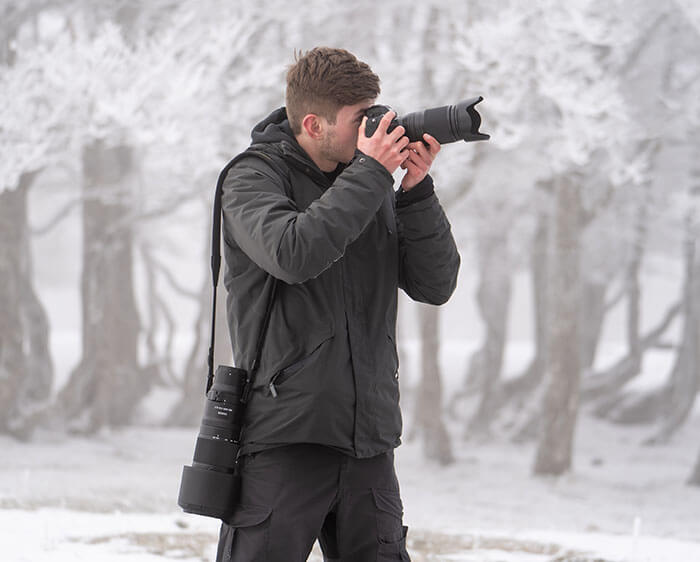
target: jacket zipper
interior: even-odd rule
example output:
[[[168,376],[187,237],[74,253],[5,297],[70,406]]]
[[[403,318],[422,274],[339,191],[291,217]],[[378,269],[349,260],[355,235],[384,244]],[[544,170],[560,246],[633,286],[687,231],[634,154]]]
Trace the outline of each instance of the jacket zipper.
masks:
[[[278,394],[276,384],[279,378],[285,375],[291,376],[292,375],[303,368],[307,364],[308,364],[321,347],[333,337],[323,340],[309,355],[298,361],[276,372],[271,379],[268,385],[269,391],[273,398],[277,398]],[[284,379],[278,382],[279,385]]]

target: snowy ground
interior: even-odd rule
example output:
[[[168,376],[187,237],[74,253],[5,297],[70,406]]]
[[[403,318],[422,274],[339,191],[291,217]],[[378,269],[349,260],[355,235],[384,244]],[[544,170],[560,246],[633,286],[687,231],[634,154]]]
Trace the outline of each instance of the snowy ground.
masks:
[[[639,444],[653,432],[653,427],[617,427],[582,414],[577,430],[573,472],[559,478],[533,478],[531,473],[535,444],[514,444],[499,435],[487,442],[462,441],[460,420],[450,420],[456,463],[444,469],[423,459],[421,441],[405,443],[397,451],[397,466],[405,508],[405,522],[409,527],[409,550],[415,562],[700,562],[700,488],[685,485],[700,448],[700,403],[691,419],[667,446],[645,447]],[[66,436],[44,430],[28,445],[0,436],[0,562],[77,561],[104,562],[209,561],[214,559],[218,529],[216,520],[181,513],[176,504],[181,467],[191,461],[197,429],[169,430],[146,425],[87,438]],[[472,345],[443,346],[441,356],[445,397],[451,397],[460,387]],[[671,354],[653,352],[645,357],[644,374],[630,386],[640,390],[661,384],[673,361]],[[408,346],[401,380],[407,433],[411,427],[411,406],[418,375],[410,367],[418,364],[417,345]],[[145,424],[159,422],[157,412],[168,412],[174,396],[162,391],[149,395],[139,419]],[[509,345],[505,363],[506,377],[522,370],[532,353],[528,346]],[[59,382],[65,378],[74,358],[57,354]],[[602,363],[612,361],[620,352],[619,346],[606,346],[600,354]],[[73,336],[70,341],[54,337],[54,346],[68,353]],[[310,561],[321,562],[317,550]]]
[[[529,476],[535,445],[515,445],[499,438],[487,443],[460,442],[456,424],[454,428],[457,463],[444,469],[423,460],[420,442],[404,444],[397,452],[397,464],[405,506],[405,522],[409,527],[409,549],[415,562],[428,561],[553,562],[700,562],[700,489],[684,485],[700,446],[700,412],[694,418],[669,445],[651,448],[638,445],[650,428],[619,428],[583,416],[579,425],[574,472],[561,478],[537,479]],[[158,560],[213,560],[218,526],[215,520],[181,513],[175,505],[181,467],[191,460],[196,431],[132,428],[91,438],[65,437],[43,432],[30,444],[21,444],[4,437],[0,439],[0,561],[47,561],[151,562]],[[311,560],[322,560],[316,553]]]

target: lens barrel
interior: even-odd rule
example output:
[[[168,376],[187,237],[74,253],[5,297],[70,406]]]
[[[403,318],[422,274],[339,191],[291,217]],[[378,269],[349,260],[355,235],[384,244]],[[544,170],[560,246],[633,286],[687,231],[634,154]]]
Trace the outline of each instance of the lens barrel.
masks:
[[[434,137],[441,145],[462,140],[466,142],[488,140],[491,136],[479,132],[481,117],[474,107],[484,99],[480,96],[456,104],[427,109],[422,111],[410,113],[394,119],[388,129],[388,133],[400,124],[406,131],[406,135],[412,143],[423,139],[423,134],[427,133]],[[390,108],[386,106],[377,105],[368,109],[366,113],[368,118],[365,128],[366,137],[372,136],[381,118]]]
[[[247,372],[241,369],[220,365],[216,371],[212,386],[207,394],[202,421],[197,439],[192,466],[183,467],[178,504],[184,511],[223,519],[230,515],[227,511],[235,504],[235,498],[238,492],[238,477],[235,470],[243,412],[241,401],[247,378]]]

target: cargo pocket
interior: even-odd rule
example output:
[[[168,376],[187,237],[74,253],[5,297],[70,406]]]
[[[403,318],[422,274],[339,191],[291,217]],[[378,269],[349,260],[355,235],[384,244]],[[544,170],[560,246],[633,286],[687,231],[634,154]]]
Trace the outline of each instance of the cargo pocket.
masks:
[[[380,543],[391,544],[401,540],[403,533],[402,522],[403,508],[399,493],[399,491],[379,489],[372,489],[376,510],[377,536]]]
[[[268,520],[273,509],[252,505],[239,505],[231,516],[226,522],[222,523],[216,557],[216,562],[231,562],[235,551],[238,559],[252,562],[258,560],[262,561],[267,559],[268,541]]]
[[[394,561],[411,562],[406,547],[406,539],[408,527],[404,526],[402,528],[402,537],[397,541],[390,543],[380,542],[378,546],[377,557],[377,562],[385,562]]]

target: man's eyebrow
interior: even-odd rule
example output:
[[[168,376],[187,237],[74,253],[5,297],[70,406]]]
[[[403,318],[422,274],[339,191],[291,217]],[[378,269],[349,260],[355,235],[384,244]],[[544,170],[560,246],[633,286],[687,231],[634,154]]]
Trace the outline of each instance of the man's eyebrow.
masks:
[[[357,110],[354,116],[357,117],[364,115],[364,114],[366,110],[361,108],[362,109]]]

